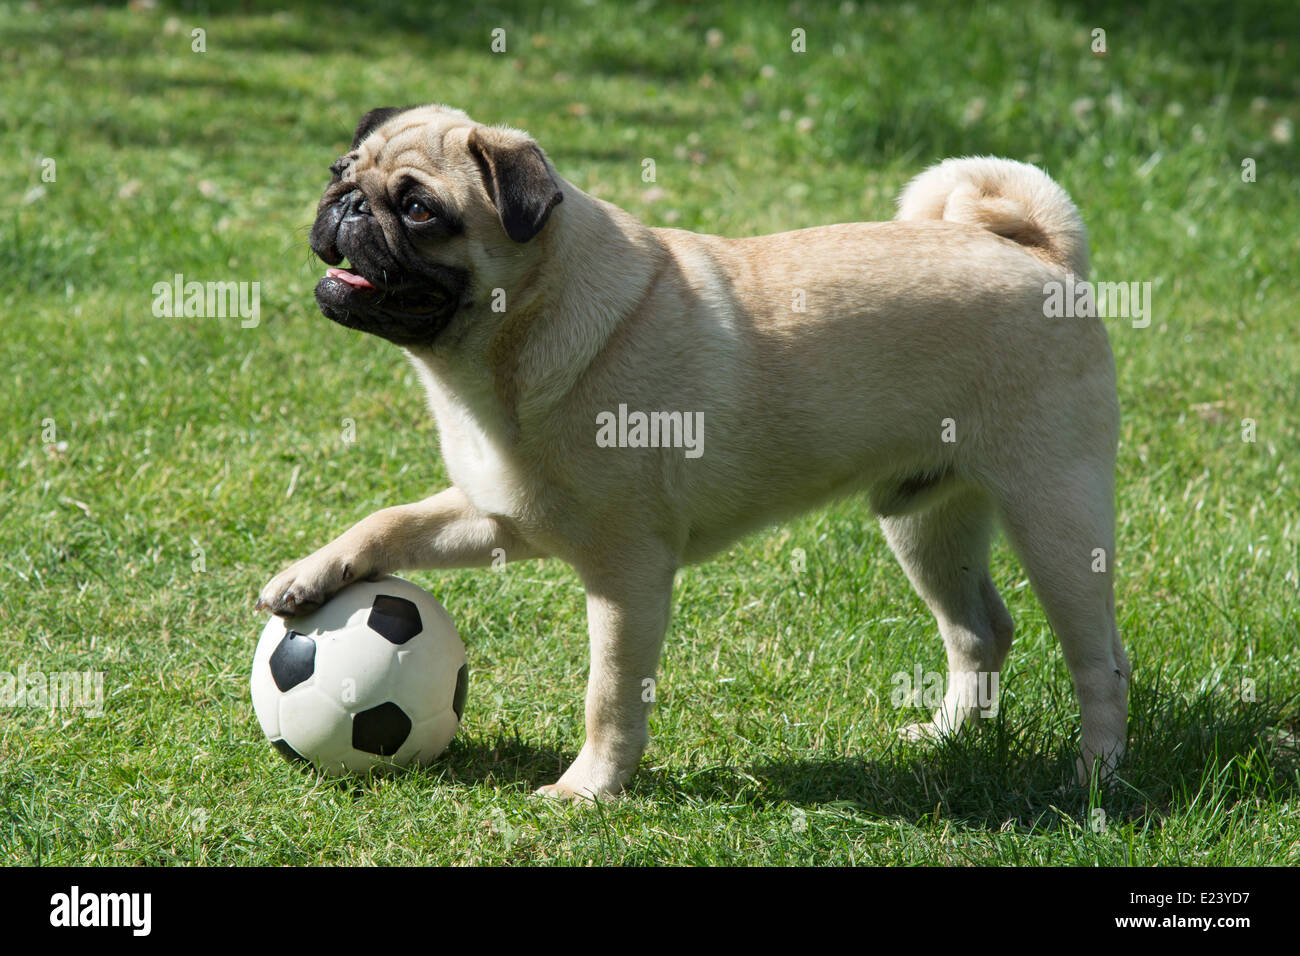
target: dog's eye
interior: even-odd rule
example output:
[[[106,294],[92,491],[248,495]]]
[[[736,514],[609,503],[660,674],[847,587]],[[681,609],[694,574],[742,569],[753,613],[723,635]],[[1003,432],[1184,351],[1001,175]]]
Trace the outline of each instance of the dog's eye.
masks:
[[[408,200],[405,205],[403,211],[404,216],[409,220],[416,223],[423,223],[432,219],[434,215],[432,211],[418,200]]]

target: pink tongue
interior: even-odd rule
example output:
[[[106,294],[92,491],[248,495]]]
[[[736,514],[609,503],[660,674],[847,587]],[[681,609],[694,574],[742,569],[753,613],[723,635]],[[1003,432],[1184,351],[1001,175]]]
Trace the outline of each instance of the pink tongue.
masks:
[[[335,278],[357,288],[373,288],[372,284],[363,277],[342,269],[336,268],[329,268],[326,273],[326,277]]]

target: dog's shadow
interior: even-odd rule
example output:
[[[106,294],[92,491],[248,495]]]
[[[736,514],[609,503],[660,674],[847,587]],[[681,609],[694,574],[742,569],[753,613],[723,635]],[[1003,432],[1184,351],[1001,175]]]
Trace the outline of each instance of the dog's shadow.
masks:
[[[1066,735],[1066,721],[1045,715],[1026,719],[1005,709],[979,731],[929,745],[890,743],[873,757],[772,758],[744,766],[728,764],[690,768],[657,769],[643,765],[627,790],[632,799],[663,803],[710,803],[834,810],[915,822],[930,815],[995,830],[1033,831],[1075,824],[1098,806],[1113,820],[1155,814],[1156,821],[1209,796],[1229,800],[1255,798],[1276,803],[1296,797],[1300,755],[1297,698],[1262,697],[1246,702],[1215,691],[1190,696],[1135,686],[1131,695],[1129,750],[1116,783],[1096,792],[1074,782],[1075,745]],[[520,737],[499,734],[493,739],[462,739],[426,771],[449,783],[534,788],[555,780],[575,755],[570,751],[533,744]]]
[[[422,772],[439,776],[445,783],[481,786],[516,787],[530,791],[546,784],[555,782],[576,756],[576,752],[531,743],[518,736],[498,732],[493,738],[455,739],[445,754]]]
[[[1186,697],[1157,687],[1132,689],[1128,753],[1113,785],[1093,788],[1075,783],[1075,743],[1045,716],[1018,723],[1019,715],[1003,713],[976,732],[928,745],[893,743],[876,757],[770,760],[743,769],[724,766],[683,774],[651,773],[637,779],[632,792],[647,796],[825,809],[915,822],[927,816],[958,820],[969,826],[1024,832],[1078,824],[1100,807],[1110,820],[1147,817],[1155,822],[1205,800],[1259,799],[1273,804],[1296,797],[1300,756],[1297,696],[1244,701],[1217,690]]]

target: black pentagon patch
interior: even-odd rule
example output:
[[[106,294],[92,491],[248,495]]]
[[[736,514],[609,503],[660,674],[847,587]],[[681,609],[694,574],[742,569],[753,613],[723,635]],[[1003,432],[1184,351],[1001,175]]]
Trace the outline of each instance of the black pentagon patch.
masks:
[[[420,633],[423,627],[419,612],[415,604],[403,598],[387,595],[378,595],[375,599],[368,620],[368,626],[390,642],[399,645],[405,643]]]
[[[307,762],[305,758],[290,746],[284,739],[280,738],[272,741],[271,742],[276,751],[280,753],[282,757],[291,762]]]
[[[459,721],[462,717],[463,711],[467,696],[468,686],[468,664],[466,663],[458,670],[456,685],[452,704],[452,708]]]
[[[409,717],[394,703],[387,702],[356,714],[353,719],[352,736],[352,745],[357,750],[382,756],[392,756],[406,740],[412,727]]]
[[[314,671],[314,663],[316,644],[313,638],[293,631],[288,631],[271,655],[269,660],[271,674],[276,685],[281,692],[286,692],[311,677]]]

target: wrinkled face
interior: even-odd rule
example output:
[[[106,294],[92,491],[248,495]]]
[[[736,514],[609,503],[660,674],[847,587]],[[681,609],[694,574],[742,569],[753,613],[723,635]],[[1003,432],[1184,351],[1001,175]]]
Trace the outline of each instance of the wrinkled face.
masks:
[[[332,181],[321,198],[310,236],[311,249],[330,267],[314,292],[323,314],[342,325],[375,334],[402,346],[430,346],[481,291],[475,274],[498,247],[530,242],[563,197],[536,144],[522,133],[475,124],[461,111],[436,106],[400,109],[388,108],[369,111],[358,125],[351,149],[331,166]]]

